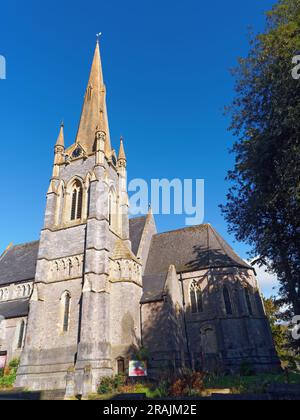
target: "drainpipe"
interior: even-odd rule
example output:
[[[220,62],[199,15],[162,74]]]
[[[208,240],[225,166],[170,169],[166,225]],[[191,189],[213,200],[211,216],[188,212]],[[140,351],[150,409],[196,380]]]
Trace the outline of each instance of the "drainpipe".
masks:
[[[182,290],[182,294],[184,313],[183,312],[184,322],[184,326],[186,339],[188,355],[190,366],[191,369],[192,367],[192,359],[191,355],[189,339],[188,334],[187,324],[186,317],[186,305],[184,291],[183,280],[182,273],[180,273],[180,281]]]
[[[140,328],[141,344],[142,349],[143,347],[143,327],[142,312],[142,304],[140,304]]]

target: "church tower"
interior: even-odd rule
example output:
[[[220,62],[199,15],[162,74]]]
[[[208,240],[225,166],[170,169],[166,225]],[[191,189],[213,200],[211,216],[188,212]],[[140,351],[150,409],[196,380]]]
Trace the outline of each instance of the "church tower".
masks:
[[[96,391],[100,377],[115,374],[130,353],[140,342],[140,314],[139,305],[142,294],[141,261],[132,253],[129,232],[127,181],[127,162],[122,138],[119,155],[112,149],[106,103],[106,88],[104,83],[99,46],[97,42],[75,143],[66,148],[63,123],[54,150],[54,166],[47,197],[44,225],[41,233],[34,288],[30,303],[30,309],[25,346],[22,356],[16,386],[36,390],[66,389],[69,394],[85,394]]]

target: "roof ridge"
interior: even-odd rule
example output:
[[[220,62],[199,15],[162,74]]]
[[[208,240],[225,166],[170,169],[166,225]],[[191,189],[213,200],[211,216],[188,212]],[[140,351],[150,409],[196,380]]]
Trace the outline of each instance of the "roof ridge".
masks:
[[[159,236],[166,235],[170,233],[172,233],[181,232],[186,230],[186,231],[195,229],[204,228],[211,226],[210,224],[199,224],[201,225],[187,226],[185,227],[172,230],[163,232],[160,232],[154,235],[155,236]]]
[[[148,215],[143,215],[145,216],[141,216],[129,218],[129,221],[134,220],[143,219],[147,218]]]
[[[4,259],[4,256],[8,253],[11,248],[13,248],[13,243],[10,243],[3,252],[4,253],[0,254],[0,262],[3,257]]]
[[[211,260],[210,242],[209,233],[209,227],[212,227],[209,225],[207,225],[207,245],[208,259],[207,257],[208,261],[208,266],[210,266]]]
[[[34,240],[36,241],[24,242],[26,243],[17,244],[10,248],[11,249],[13,249],[26,246],[31,245],[38,243],[39,243],[39,240]]]
[[[222,248],[226,255],[227,255],[227,253],[225,247],[229,247],[229,248],[233,253],[236,257],[242,261],[244,261],[245,260],[241,258],[231,246],[216,230],[213,226],[210,226],[211,230],[220,246]],[[245,262],[249,267],[250,269],[250,265],[249,264]]]

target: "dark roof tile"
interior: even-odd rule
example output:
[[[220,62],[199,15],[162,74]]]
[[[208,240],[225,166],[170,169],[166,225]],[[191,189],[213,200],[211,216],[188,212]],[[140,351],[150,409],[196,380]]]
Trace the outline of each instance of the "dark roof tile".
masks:
[[[35,274],[39,243],[38,241],[34,242],[28,243],[21,245],[15,246],[9,249],[0,259],[0,285],[2,285],[29,280],[35,279]]]
[[[161,274],[151,275],[143,277],[143,294],[142,298],[141,303],[148,303],[156,301],[161,300],[163,297],[165,286],[167,275],[167,273],[163,273]]]
[[[216,231],[209,225],[200,225],[198,226],[186,228],[161,234],[154,235],[152,241],[144,275],[153,275],[167,272],[170,265],[175,265],[177,272],[190,272],[208,268],[235,267],[251,268],[245,261],[241,259]]]
[[[5,302],[0,303],[0,316],[2,316],[6,319],[16,318],[20,317],[27,316],[29,312],[29,299],[22,299],[24,300],[20,300]]]
[[[144,217],[133,218],[129,220],[129,226],[130,238],[132,245],[132,250],[135,255],[137,255],[142,236],[145,226],[147,218],[147,216],[142,216]]]

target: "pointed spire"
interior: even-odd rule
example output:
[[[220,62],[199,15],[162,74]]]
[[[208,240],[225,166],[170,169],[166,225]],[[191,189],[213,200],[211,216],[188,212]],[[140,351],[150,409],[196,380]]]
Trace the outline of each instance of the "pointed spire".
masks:
[[[124,147],[123,141],[123,137],[121,137],[120,140],[120,147],[119,151],[118,160],[121,161],[121,160],[125,161],[127,160],[126,157]]]
[[[99,41],[97,40],[96,46],[89,79],[85,95],[83,107],[76,140],[76,143],[80,143],[85,149],[87,153],[92,153],[94,150],[94,146],[96,133],[100,131],[104,133],[106,138],[105,145],[106,154],[109,155],[111,151],[110,137],[108,120],[106,102],[106,91],[104,82],[100,52]]]
[[[56,146],[59,146],[64,148],[64,124],[62,121],[60,128],[59,136],[58,137],[56,142]]]

